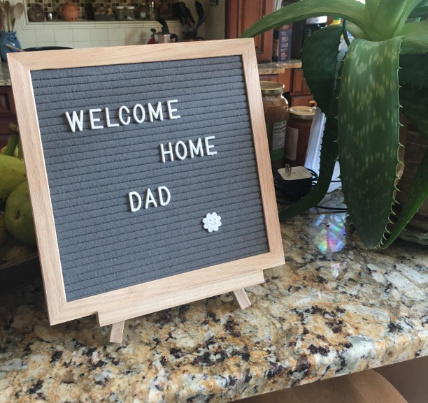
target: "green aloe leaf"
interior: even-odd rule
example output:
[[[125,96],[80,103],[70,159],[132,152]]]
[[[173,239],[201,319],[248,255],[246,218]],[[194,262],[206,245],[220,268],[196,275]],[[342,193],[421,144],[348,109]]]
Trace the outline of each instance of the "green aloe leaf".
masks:
[[[317,103],[323,112],[327,111],[333,95],[338,53],[338,49],[342,32],[341,26],[335,25],[316,31],[306,40],[302,49],[302,62],[306,80]]]
[[[323,199],[329,188],[334,169],[338,156],[337,138],[338,126],[338,122],[336,118],[338,111],[338,96],[340,89],[340,79],[338,78],[330,104],[326,114],[326,120],[320,156],[320,168],[319,177],[317,183],[313,188],[311,192],[279,214],[280,221],[284,221],[297,215],[318,204]],[[341,71],[339,69],[339,77]]]
[[[426,152],[424,158],[420,164],[416,175],[413,181],[407,197],[397,221],[394,225],[393,229],[387,241],[381,246],[384,248],[388,247],[397,237],[408,223],[413,216],[418,210],[424,201],[428,196],[428,152]]]
[[[292,205],[285,210],[279,213],[279,218],[281,222],[291,218],[301,213],[318,204],[323,199],[327,192],[330,185],[336,161],[338,156],[337,145],[337,120],[334,118],[327,118],[324,131],[320,159],[320,168],[319,177],[317,183],[307,195],[302,198],[296,203]]]
[[[414,22],[405,24],[400,33],[403,37],[401,49],[401,54],[427,53],[428,49],[428,21],[423,21],[419,22]]]
[[[422,0],[418,5],[412,12],[409,17],[413,18],[422,17],[427,17],[428,15],[428,0]]]
[[[400,102],[403,107],[403,112],[406,117],[419,133],[425,137],[428,137],[428,94],[426,88],[419,88],[406,84],[400,88]]]
[[[328,15],[332,15],[346,19],[352,22],[366,32],[364,20],[364,5],[355,0],[300,0],[298,2],[282,8],[275,12],[266,16],[243,32],[242,37],[254,37],[268,30],[273,29],[286,24],[312,17]],[[376,39],[374,36],[372,39]]]
[[[426,70],[426,66],[428,66],[428,54],[405,54],[400,56],[400,64],[399,79],[400,85],[410,84],[419,87],[428,87],[428,75]],[[420,102],[418,98],[415,98],[416,102]]]
[[[371,248],[380,246],[390,219],[394,197],[399,144],[399,104],[398,93],[399,89],[398,74],[401,37],[397,37],[381,42],[372,42],[357,38],[350,44],[343,68],[339,101],[339,131],[338,142],[341,171],[342,188],[350,217],[365,245]]]
[[[400,32],[410,13],[417,7],[421,0],[380,0],[380,2],[377,11],[376,18],[372,21],[372,25],[380,35],[385,39],[390,38],[396,35]]]

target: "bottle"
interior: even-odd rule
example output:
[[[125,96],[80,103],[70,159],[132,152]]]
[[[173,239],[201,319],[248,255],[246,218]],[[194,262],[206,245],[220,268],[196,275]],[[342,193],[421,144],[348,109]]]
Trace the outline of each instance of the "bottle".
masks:
[[[261,87],[263,107],[265,116],[265,120],[272,166],[275,168],[280,168],[284,166],[284,148],[286,133],[286,128],[288,116],[288,101],[283,97],[284,85],[280,83],[265,81],[260,82]]]
[[[124,6],[117,6],[116,9],[116,16],[117,20],[122,21],[125,19],[125,11]]]
[[[146,7],[146,3],[142,3],[140,9],[140,14],[139,18],[142,20],[145,20],[147,16]]]
[[[155,2],[153,1],[149,1],[147,4],[147,19],[150,20],[154,20],[156,19],[155,12]]]
[[[134,20],[135,7],[133,6],[127,6],[126,9],[126,20]]]
[[[308,145],[312,123],[316,108],[304,106],[297,106],[289,108],[289,119],[287,125],[287,133],[285,141],[285,162],[292,166],[304,166],[305,162]]]

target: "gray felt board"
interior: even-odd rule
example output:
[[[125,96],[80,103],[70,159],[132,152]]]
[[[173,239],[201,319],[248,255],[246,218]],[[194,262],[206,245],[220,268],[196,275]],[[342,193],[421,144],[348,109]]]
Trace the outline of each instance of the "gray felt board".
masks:
[[[32,80],[54,216],[67,302],[162,278],[268,252],[268,246],[242,62],[240,55],[186,60],[33,71]],[[94,130],[90,128],[87,110],[93,108],[109,108],[112,122],[117,122],[119,106],[163,102],[163,114],[167,117],[166,100],[176,100],[173,106],[180,118],[149,121]],[[160,145],[202,138],[216,136],[210,143],[218,154],[161,162]],[[170,190],[171,199],[168,205],[148,208],[131,213],[128,192],[137,191],[144,201],[145,190],[149,188],[155,193],[157,186],[165,186]],[[64,112],[85,110],[83,130],[72,132]],[[209,232],[203,228],[202,218],[215,211],[222,218],[218,231]]]

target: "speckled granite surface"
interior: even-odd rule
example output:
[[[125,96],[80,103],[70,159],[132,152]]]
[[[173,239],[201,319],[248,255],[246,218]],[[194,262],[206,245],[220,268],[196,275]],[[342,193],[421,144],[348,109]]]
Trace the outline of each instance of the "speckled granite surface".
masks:
[[[0,86],[10,86],[11,84],[9,71],[7,63],[3,62],[1,62],[0,65]]]
[[[266,283],[247,290],[253,306],[244,311],[240,310],[230,294],[224,295],[127,321],[125,326],[124,343],[120,345],[106,343],[108,328],[99,328],[95,316],[52,327],[48,325],[42,286],[38,283],[12,290],[0,297],[0,402],[194,402],[224,402],[397,362],[428,354],[428,248],[399,241],[387,251],[365,251],[354,237],[345,233],[345,214],[327,214],[314,210],[282,226],[287,265],[265,271]]]

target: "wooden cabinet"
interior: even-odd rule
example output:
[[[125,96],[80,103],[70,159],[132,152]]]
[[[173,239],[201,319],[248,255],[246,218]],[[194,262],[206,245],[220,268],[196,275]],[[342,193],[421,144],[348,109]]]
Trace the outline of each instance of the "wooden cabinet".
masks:
[[[226,38],[230,39],[237,38],[246,29],[266,15],[271,14],[274,10],[275,4],[275,0],[227,0],[226,19]],[[258,62],[266,62],[272,60],[273,40],[273,31],[270,30],[254,38],[255,40],[256,53]]]
[[[303,75],[303,70],[300,68],[292,69],[292,79],[289,97],[290,106],[311,106],[313,103],[313,97],[310,92],[310,90]]]
[[[7,139],[9,134],[8,127],[9,123],[16,120],[16,114],[14,100],[11,87],[9,86],[0,87],[0,149],[7,143]]]

